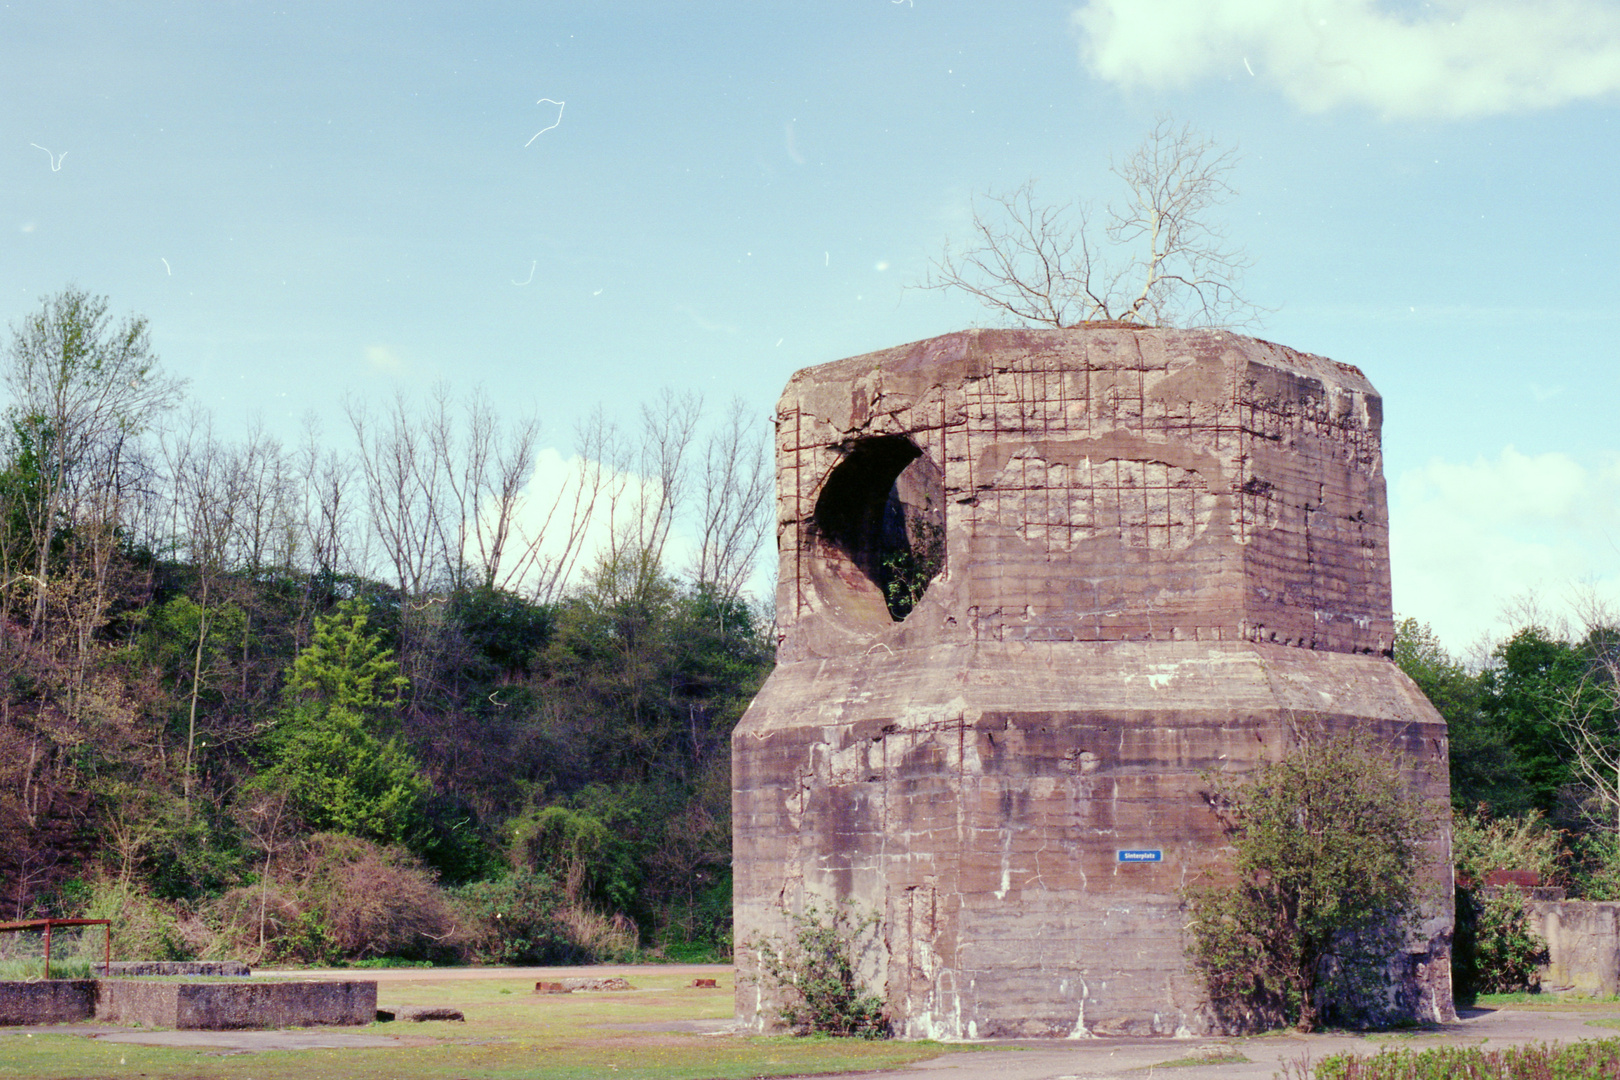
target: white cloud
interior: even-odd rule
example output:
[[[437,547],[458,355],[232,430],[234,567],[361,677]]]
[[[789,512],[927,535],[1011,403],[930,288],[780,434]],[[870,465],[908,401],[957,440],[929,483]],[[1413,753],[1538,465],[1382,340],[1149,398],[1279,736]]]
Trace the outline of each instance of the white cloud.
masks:
[[[388,374],[397,374],[403,365],[399,356],[390,347],[379,345],[372,345],[364,348],[364,355],[369,365],[375,370]]]
[[[1303,110],[1315,112],[1348,105],[1367,106],[1389,119],[1458,119],[1539,110],[1620,92],[1620,6],[1610,0],[1434,0],[1417,13],[1398,13],[1376,0],[1089,0],[1071,16],[1082,38],[1081,55],[1095,76],[1128,88],[1162,89],[1185,86],[1206,76],[1255,77],[1273,85]]]
[[[1589,467],[1560,452],[1527,457],[1509,445],[1496,460],[1479,459],[1468,465],[1435,460],[1423,468],[1406,471],[1391,486],[1391,557],[1396,612],[1430,623],[1451,650],[1460,654],[1484,636],[1497,637],[1512,629],[1501,623],[1504,606],[1529,591],[1538,592],[1551,607],[1561,607],[1573,589],[1590,584],[1612,601],[1620,598],[1620,459]]]

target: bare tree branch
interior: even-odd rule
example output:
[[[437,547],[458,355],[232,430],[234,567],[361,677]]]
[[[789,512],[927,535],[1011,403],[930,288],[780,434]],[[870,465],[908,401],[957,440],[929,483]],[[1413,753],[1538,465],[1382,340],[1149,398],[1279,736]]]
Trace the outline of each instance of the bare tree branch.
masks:
[[[1585,807],[1600,827],[1620,833],[1620,628],[1613,620],[1613,611],[1599,602],[1589,612],[1601,621],[1588,622],[1581,648],[1585,655],[1585,669],[1578,684],[1565,694],[1561,727],[1571,747],[1574,771],[1591,792]]]
[[[1090,212],[1083,204],[1048,203],[1037,199],[1033,179],[1007,194],[988,194],[972,208],[972,240],[959,252],[948,243],[922,287],[964,292],[1006,317],[1029,324],[1069,327],[1088,322],[1115,321],[1139,325],[1242,326],[1255,322],[1264,312],[1241,296],[1241,277],[1251,263],[1241,250],[1230,246],[1212,211],[1235,194],[1227,179],[1236,162],[1236,153],[1161,116],[1138,148],[1111,169],[1131,191],[1127,203],[1109,206],[1103,231],[1109,258],[1095,240]]]
[[[699,586],[711,587],[726,597],[736,597],[745,585],[769,525],[767,512],[774,478],[768,465],[762,429],[749,421],[745,402],[736,398],[721,423],[706,440],[700,475],[699,541],[690,575]]]

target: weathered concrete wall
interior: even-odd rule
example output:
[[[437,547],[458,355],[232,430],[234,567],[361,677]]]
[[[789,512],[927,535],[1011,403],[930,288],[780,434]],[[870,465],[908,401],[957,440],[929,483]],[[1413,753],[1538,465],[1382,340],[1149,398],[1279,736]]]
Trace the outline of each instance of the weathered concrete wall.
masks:
[[[1356,369],[1324,359],[1218,331],[969,331],[800,371],[788,384],[777,415],[781,570],[778,602],[788,659],[835,654],[874,633],[890,647],[918,641],[1252,641],[1383,655],[1392,645],[1385,500],[1380,451],[1381,400]],[[929,611],[890,627],[869,568],[817,520],[816,507],[835,471],[883,438],[909,442],[939,479],[950,570],[930,593]]]
[[[0,1025],[7,1026],[40,1024],[71,1023],[89,1019],[95,1014],[96,980],[42,980],[33,982],[0,981]]]
[[[1594,995],[1613,995],[1620,992],[1620,903],[1581,901],[1532,901],[1527,905],[1531,918],[1531,927],[1548,945],[1549,961],[1540,971],[1542,988],[1548,990],[1571,990]]]
[[[780,663],[733,736],[736,940],[785,931],[781,910],[838,897],[880,914],[880,937],[865,963],[905,1035],[949,1038],[1198,1032],[1211,1026],[1201,987],[1187,969],[1180,886],[1223,863],[1222,836],[1200,793],[1203,770],[1245,770],[1282,754],[1298,721],[1371,729],[1407,755],[1412,784],[1446,804],[1445,724],[1387,657],[1392,638],[1378,396],[1356,369],[1224,332],[1098,330],[966,332],[805,370],[791,379],[777,414]],[[1391,990],[1396,1015],[1449,1017],[1449,822],[1433,836],[1432,900]],[[945,567],[902,621],[890,601],[895,570],[937,531]],[[745,1023],[763,1024],[764,991],[741,948],[737,1008]],[[1160,862],[1122,863],[1121,850],[1159,851]]]
[[[372,981],[330,982],[243,982],[193,983],[111,979],[101,981],[94,1016],[105,1022],[170,1028],[212,1030],[367,1024],[376,1019],[376,983]]]

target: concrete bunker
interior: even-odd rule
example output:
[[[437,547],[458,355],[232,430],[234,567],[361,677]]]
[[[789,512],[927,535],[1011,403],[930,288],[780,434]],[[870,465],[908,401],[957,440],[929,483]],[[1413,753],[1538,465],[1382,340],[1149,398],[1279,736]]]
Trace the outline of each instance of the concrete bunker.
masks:
[[[904,1037],[968,1038],[1202,1034],[1220,1024],[1188,963],[1180,885],[1225,866],[1224,836],[1199,791],[1205,770],[1246,771],[1284,754],[1299,719],[1329,731],[1367,730],[1405,758],[1408,782],[1442,807],[1448,804],[1445,723],[1389,658],[1393,635],[1378,394],[1356,368],[1228,332],[1109,328],[967,331],[803,370],[792,377],[777,408],[779,663],[733,734],[734,931],[737,942],[787,932],[786,911],[847,900],[878,917],[879,933],[862,969]],[[1451,1018],[1449,818],[1427,840],[1433,856],[1416,929],[1388,959],[1389,982],[1368,1009],[1389,1021]],[[949,563],[907,612],[891,607],[892,567],[915,557],[932,528]],[[738,948],[737,1012],[745,1026],[767,1027],[772,1006],[747,946]]]

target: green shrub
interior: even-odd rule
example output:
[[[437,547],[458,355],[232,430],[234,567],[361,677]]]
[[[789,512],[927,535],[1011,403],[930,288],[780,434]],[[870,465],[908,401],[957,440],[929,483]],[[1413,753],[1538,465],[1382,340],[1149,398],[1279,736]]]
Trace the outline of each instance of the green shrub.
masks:
[[[299,912],[276,943],[275,954],[281,959],[292,960],[320,967],[337,966],[343,958],[332,933],[317,910],[306,909]]]
[[[368,957],[354,962],[349,966],[356,969],[375,970],[432,968],[436,965],[431,960],[411,960],[394,957]]]
[[[1533,810],[1518,817],[1489,818],[1482,814],[1459,813],[1453,816],[1453,861],[1457,877],[1472,887],[1480,886],[1492,870],[1519,870],[1537,873],[1544,884],[1556,884],[1563,879],[1564,848],[1561,834],[1549,826],[1540,811]]]
[[[1187,887],[1183,896],[1190,910],[1191,956],[1207,984],[1211,1004],[1227,1028],[1253,1030],[1292,1021],[1301,1031],[1313,1030],[1330,1011],[1342,1021],[1381,1021],[1375,1010],[1389,957],[1399,952],[1399,939],[1413,906],[1424,853],[1419,845],[1433,814],[1409,787],[1396,762],[1362,734],[1329,737],[1317,731],[1300,731],[1299,744],[1282,759],[1244,775],[1210,774],[1208,798],[1235,851],[1230,874],[1214,874]]]
[[[1598,901],[1620,900],[1620,837],[1612,833],[1587,833],[1574,838],[1571,845],[1573,860],[1571,880],[1573,894],[1583,899]]]
[[[1324,1059],[1312,1070],[1307,1062],[1288,1063],[1282,1074],[1284,1080],[1451,1080],[1584,1080],[1615,1076],[1620,1064],[1620,1040],[1612,1039],[1554,1045],[1538,1044],[1488,1050],[1477,1047],[1438,1047],[1425,1050],[1386,1050],[1369,1057],[1338,1053]]]
[[[1506,885],[1484,899],[1479,906],[1476,928],[1477,975],[1475,985],[1479,993],[1504,993],[1539,989],[1537,968],[1548,960],[1547,946],[1530,929],[1526,896],[1517,888]]]
[[[177,905],[156,899],[144,886],[134,882],[101,879],[93,882],[81,912],[81,918],[107,918],[112,921],[110,946],[113,958],[120,960],[185,960],[193,958],[194,950],[187,942],[181,930]],[[102,947],[99,928],[88,928],[96,932],[86,935],[85,948],[97,953],[92,959],[99,958]]]
[[[518,870],[502,878],[465,884],[450,892],[459,914],[468,958],[479,963],[503,965],[537,965],[581,962],[591,959],[571,941],[559,914],[566,901],[561,887],[548,875],[529,870]]]
[[[510,836],[510,860],[514,866],[546,874],[560,881],[569,900],[619,912],[629,911],[634,905],[642,874],[632,837],[642,816],[631,792],[615,792],[595,784],[578,795],[579,808],[551,804],[513,819],[507,825]]]
[[[793,928],[787,940],[765,935],[751,940],[748,946],[757,954],[761,971],[781,997],[776,1010],[780,1021],[795,1033],[880,1038],[890,1034],[883,998],[868,992],[857,977],[858,941],[879,922],[876,913],[858,917],[851,903],[843,900],[825,912],[812,902],[801,915],[783,911]]]

